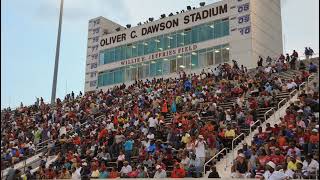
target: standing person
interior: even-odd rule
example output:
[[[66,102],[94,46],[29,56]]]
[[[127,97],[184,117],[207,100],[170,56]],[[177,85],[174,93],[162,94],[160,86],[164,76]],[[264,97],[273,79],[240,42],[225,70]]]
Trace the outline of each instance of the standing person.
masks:
[[[285,62],[288,63],[289,63],[291,58],[290,57],[288,53],[286,55]]]
[[[309,59],[310,53],[309,49],[306,47],[305,48],[305,52],[304,53],[306,57],[307,61]]]
[[[260,55],[259,58],[259,59],[257,63],[258,67],[262,67],[263,65],[263,59]]]
[[[308,50],[309,51],[309,55],[312,57],[314,54],[313,48],[312,50],[310,46]]]
[[[197,140],[195,142],[195,148],[196,158],[197,156],[200,160],[200,166],[202,167],[204,165],[205,161],[205,149],[206,141],[205,143],[203,135],[199,135]]]
[[[266,61],[268,64],[270,66],[272,62],[272,60],[270,56],[269,55],[266,59]]]
[[[294,49],[293,52],[291,56],[291,58],[290,65],[291,69],[295,70],[296,68],[296,64],[298,56],[298,54]]]
[[[166,118],[166,116],[168,112],[168,108],[166,99],[163,99],[163,103],[161,111],[163,116]]]
[[[131,160],[132,153],[134,141],[131,136],[126,140],[128,141],[125,141],[124,146],[125,154],[125,158],[130,164]]]

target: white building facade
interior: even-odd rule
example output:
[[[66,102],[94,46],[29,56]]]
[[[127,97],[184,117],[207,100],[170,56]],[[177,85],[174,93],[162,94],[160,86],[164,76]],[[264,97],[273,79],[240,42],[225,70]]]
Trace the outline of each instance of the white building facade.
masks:
[[[281,7],[280,0],[224,0],[215,3],[158,19],[135,27],[127,28],[102,17],[99,17],[89,21],[88,43],[85,92],[103,89],[104,90],[123,83],[130,84],[137,80],[141,80],[168,77],[174,77],[182,70],[188,73],[200,72],[203,69],[209,69],[224,63],[229,63],[233,60],[238,61],[239,65],[243,65],[249,68],[256,67],[258,56],[266,57],[269,56],[274,58],[279,56],[283,52],[282,42]]]

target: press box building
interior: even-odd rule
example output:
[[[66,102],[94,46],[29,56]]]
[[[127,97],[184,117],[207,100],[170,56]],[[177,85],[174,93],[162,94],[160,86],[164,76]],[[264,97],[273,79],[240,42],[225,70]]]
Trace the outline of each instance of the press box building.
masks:
[[[85,92],[98,90],[102,89],[105,90],[115,85],[124,83],[128,84],[132,83],[136,80],[141,80],[166,77],[172,77],[177,76],[178,72],[182,70],[188,73],[196,72],[216,66],[222,63],[229,62],[233,60],[237,60],[239,64],[249,68],[256,67],[258,56],[266,57],[268,56],[277,57],[283,52],[282,43],[282,34],[281,9],[280,0],[224,0],[215,3],[200,7],[187,10],[177,13],[171,14],[154,21],[141,24],[137,26],[128,28],[122,26],[103,17],[96,18],[89,21],[88,44],[86,65],[85,86]]]

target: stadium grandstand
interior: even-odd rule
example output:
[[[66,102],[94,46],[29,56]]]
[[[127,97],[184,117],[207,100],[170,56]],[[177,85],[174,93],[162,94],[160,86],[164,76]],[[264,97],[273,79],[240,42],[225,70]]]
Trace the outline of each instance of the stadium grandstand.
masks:
[[[262,179],[271,180],[294,179],[317,179],[319,174],[319,56],[309,46],[300,56],[296,50],[283,54],[281,15],[280,0],[261,1],[249,0],[224,0],[211,4],[200,3],[200,7],[188,7],[180,12],[161,15],[161,19],[150,18],[145,22],[133,27],[129,24],[125,27],[102,17],[89,20],[84,92],[66,94],[64,98],[52,98],[54,103],[48,103],[41,97],[36,99],[35,103],[27,106],[22,103],[19,107],[13,109],[9,107],[1,110],[1,179],[13,180],[18,179],[54,179],[167,178],[203,179],[207,178],[238,179]]]
[[[269,65],[264,62],[262,66],[250,70],[238,65],[236,61],[232,64],[223,64],[209,72],[187,75],[183,73],[180,78],[161,79],[153,79],[149,81],[139,81],[129,86],[117,86],[105,92],[101,91],[76,95],[72,93],[67,95],[64,100],[57,99],[55,107],[44,103],[42,98],[29,107],[23,106],[14,110],[8,109],[2,110],[2,125],[1,158],[2,176],[22,175],[32,179],[97,178],[153,178],[170,177],[174,178],[193,177],[222,177],[251,178],[274,175],[274,171],[291,178],[315,178],[319,169],[318,161],[319,141],[318,125],[319,106],[318,97],[319,87],[317,75],[319,61],[318,57],[300,61],[290,65],[294,56],[289,57],[289,62],[282,54],[280,58],[272,60]],[[259,126],[258,131],[254,130]]]

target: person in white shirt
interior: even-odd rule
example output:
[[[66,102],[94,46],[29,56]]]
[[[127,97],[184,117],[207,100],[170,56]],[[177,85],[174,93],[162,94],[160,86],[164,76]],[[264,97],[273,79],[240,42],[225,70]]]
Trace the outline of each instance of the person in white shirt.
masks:
[[[276,171],[276,164],[271,161],[269,161],[266,165],[267,171],[263,174],[263,178],[261,179],[270,180],[286,180],[290,178],[282,171]]]
[[[155,114],[153,116],[148,119],[149,127],[152,132],[154,132],[157,125],[158,125],[158,121]]]
[[[166,171],[163,169],[162,169],[160,165],[157,165],[156,167],[156,171],[154,175],[154,178],[166,178],[167,176]]]
[[[311,155],[307,155],[305,160],[303,161],[303,165],[302,169],[303,175],[307,178],[315,178],[317,170],[318,172],[319,170],[319,163],[311,157],[313,156]]]
[[[197,156],[200,160],[200,166],[203,166],[205,162],[205,147],[206,141],[205,143],[203,135],[199,135],[197,140],[195,142],[195,148],[196,158]]]
[[[289,90],[294,89],[298,86],[297,85],[293,80],[290,80],[287,84],[287,89]]]
[[[124,178],[128,177],[128,172],[129,174],[132,170],[132,168],[129,164],[128,161],[124,161],[124,163],[122,164],[124,164],[122,168],[121,169],[120,173],[120,177]]]
[[[184,168],[187,169],[188,167],[189,162],[190,160],[188,156],[184,153],[182,155],[181,166],[182,164]]]

